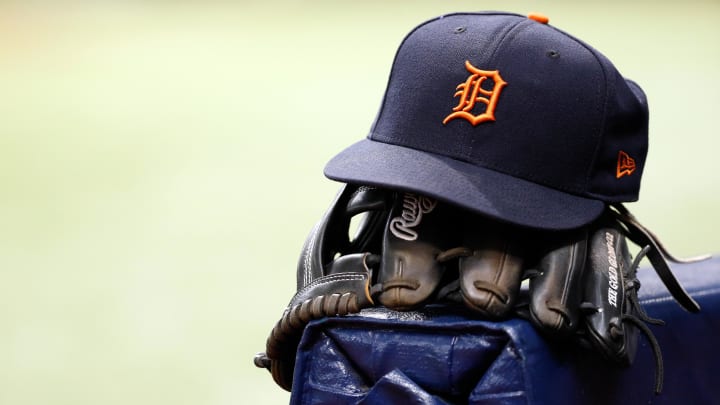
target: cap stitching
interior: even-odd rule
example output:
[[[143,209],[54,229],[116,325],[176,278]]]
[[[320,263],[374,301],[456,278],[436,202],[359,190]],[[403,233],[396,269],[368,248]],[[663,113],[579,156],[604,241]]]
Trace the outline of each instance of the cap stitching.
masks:
[[[602,117],[602,122],[598,127],[598,132],[596,136],[597,141],[593,151],[592,160],[588,166],[582,184],[578,184],[581,189],[572,188],[546,184],[543,179],[537,178],[530,173],[519,173],[501,168],[495,167],[495,165],[489,164],[485,161],[481,162],[484,167],[517,177],[532,181],[550,188],[581,196],[591,196],[597,198],[597,193],[591,193],[589,186],[592,172],[596,162],[606,125],[607,117],[606,115],[609,96],[608,75],[604,64],[593,48],[577,38],[553,26],[548,26],[577,43],[588,51],[598,63],[603,75],[603,82],[605,86],[602,106],[596,108]],[[600,97],[601,90],[596,90],[596,96]],[[604,200],[613,196],[603,196]],[[499,47],[493,51],[493,57],[496,51]]]
[[[576,195],[583,196],[587,195],[590,173],[592,166],[589,166],[584,181],[572,184],[565,187],[555,184],[551,185],[547,184],[543,178],[537,177],[530,173],[523,173],[498,166],[484,160],[480,161],[470,161],[473,155],[472,152],[475,146],[474,138],[471,143],[470,153],[462,155],[465,161],[469,163],[478,164],[485,168],[540,184],[546,187]],[[496,42],[495,46],[486,62],[488,63],[496,58],[498,51],[504,48],[504,44],[513,39],[524,29],[535,23],[530,20],[523,18],[515,24],[511,26],[502,34],[502,38]],[[573,36],[553,26],[547,26],[578,43],[590,52],[596,60],[598,59],[596,54],[585,44]],[[593,156],[594,162],[599,146],[599,142],[597,142]],[[607,93],[601,108],[604,110],[607,103]],[[604,66],[600,63],[604,78],[607,77]],[[603,113],[603,123],[600,128],[605,127],[605,117]],[[457,159],[457,157],[449,156],[448,157]]]
[[[512,40],[522,27],[523,29],[522,23],[528,21],[528,20],[518,15],[517,16],[521,18],[516,23],[505,28],[505,31],[498,36],[499,40],[495,41],[494,47],[487,58],[483,62],[488,66],[495,66],[493,64],[499,49],[503,48],[505,43]],[[470,146],[465,154],[464,152],[462,156],[466,159],[470,159],[475,154],[473,153],[477,139],[473,138],[470,143]]]
[[[599,138],[595,146],[591,161],[586,170],[585,181],[585,193],[589,195],[590,191],[591,178],[595,167],[604,137],[607,123],[607,118],[608,102],[610,94],[610,87],[608,83],[608,73],[602,60],[598,56],[594,50],[581,41],[577,41],[589,51],[600,65],[604,80],[603,81],[605,87],[604,92],[604,99],[599,112],[601,113],[602,121],[598,129],[598,136]]]
[[[608,73],[602,59],[594,48],[590,46],[583,41],[556,27],[551,27],[580,45],[590,53],[599,65],[603,76],[603,83],[605,87],[602,106],[596,108],[601,115],[602,121],[598,128],[597,139],[592,156],[592,159],[586,170],[583,187],[585,196],[598,196],[590,191],[592,172],[595,167],[601,145],[604,138],[605,130],[607,123],[607,111],[610,89],[608,82]],[[600,96],[603,91],[596,89],[596,96]],[[608,198],[612,196],[606,196],[603,198]]]

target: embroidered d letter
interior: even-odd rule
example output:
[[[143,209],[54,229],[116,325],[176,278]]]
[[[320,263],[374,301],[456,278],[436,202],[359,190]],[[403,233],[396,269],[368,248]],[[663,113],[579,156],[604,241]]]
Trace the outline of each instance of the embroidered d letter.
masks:
[[[490,71],[481,70],[474,67],[469,61],[465,61],[465,67],[470,74],[466,81],[458,85],[454,97],[460,98],[457,106],[453,108],[453,112],[448,115],[443,121],[444,126],[450,121],[457,118],[464,118],[474,126],[486,121],[495,121],[494,112],[498,102],[498,98],[504,86],[507,84],[501,77],[498,70]],[[491,79],[494,83],[492,89],[488,90],[481,86],[487,79]],[[484,108],[477,115],[474,111],[478,103],[483,104]]]

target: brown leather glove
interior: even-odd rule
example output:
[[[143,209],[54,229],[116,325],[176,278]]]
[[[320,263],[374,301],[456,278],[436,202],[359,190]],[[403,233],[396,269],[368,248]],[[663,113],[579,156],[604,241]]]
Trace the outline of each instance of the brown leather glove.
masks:
[[[609,206],[600,218],[583,228],[561,232],[551,232],[517,227],[495,221],[434,199],[409,192],[346,185],[307,238],[297,267],[297,292],[267,339],[266,352],[256,356],[255,365],[269,369],[277,383],[287,390],[291,389],[295,353],[304,327],[313,319],[357,313],[370,306],[381,305],[396,311],[414,310],[430,303],[443,303],[468,308],[481,319],[498,320],[518,316],[529,319],[541,334],[551,339],[570,340],[594,349],[617,364],[628,365],[633,362],[640,332],[650,340],[657,359],[656,392],[662,389],[662,361],[660,349],[646,323],[662,323],[646,315],[636,298],[640,285],[635,272],[645,253],[672,294],[682,307],[691,312],[699,312],[699,305],[682,289],[670,270],[666,260],[677,261],[622,205]],[[626,239],[645,247],[633,261],[628,249]],[[360,218],[355,235],[349,237],[352,218]]]

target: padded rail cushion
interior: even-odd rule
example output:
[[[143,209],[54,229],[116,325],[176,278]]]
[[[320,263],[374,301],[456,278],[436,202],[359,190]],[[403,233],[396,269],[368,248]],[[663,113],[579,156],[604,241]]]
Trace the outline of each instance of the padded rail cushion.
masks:
[[[364,311],[359,315],[313,321],[305,331],[298,350],[291,404],[529,404],[700,403],[705,404],[720,403],[720,353],[717,346],[720,336],[720,257],[698,263],[673,266],[675,274],[686,289],[702,307],[700,314],[689,314],[674,302],[651,268],[641,268],[638,275],[642,283],[640,298],[649,315],[666,321],[666,326],[650,326],[662,349],[665,371],[663,392],[657,397],[654,393],[655,358],[647,341],[641,334],[637,358],[630,368],[620,368],[610,364],[593,352],[571,344],[561,344],[544,340],[527,321],[516,319],[500,322],[486,322],[458,307],[430,306],[421,311],[401,313],[377,308]]]

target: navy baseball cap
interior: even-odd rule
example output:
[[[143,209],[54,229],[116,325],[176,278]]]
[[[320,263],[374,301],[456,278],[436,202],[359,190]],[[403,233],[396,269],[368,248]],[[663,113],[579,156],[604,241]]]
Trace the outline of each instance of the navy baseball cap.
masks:
[[[437,198],[502,221],[527,227],[558,230],[575,228],[589,223],[600,215],[607,203],[637,201],[648,144],[648,111],[646,97],[639,86],[623,77],[606,57],[582,41],[550,25],[544,16],[490,12],[449,14],[423,23],[408,34],[397,51],[381,108],[367,138],[352,145],[330,160],[325,169],[325,176],[338,181],[411,191]]]

